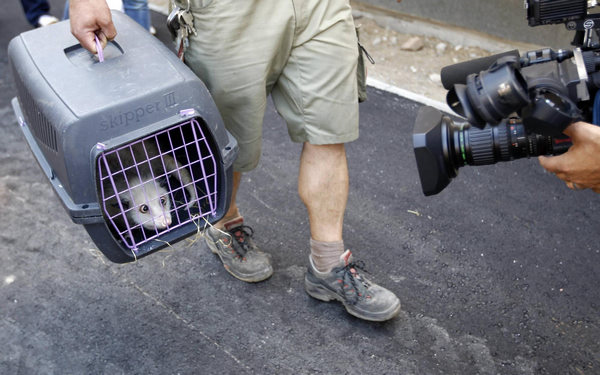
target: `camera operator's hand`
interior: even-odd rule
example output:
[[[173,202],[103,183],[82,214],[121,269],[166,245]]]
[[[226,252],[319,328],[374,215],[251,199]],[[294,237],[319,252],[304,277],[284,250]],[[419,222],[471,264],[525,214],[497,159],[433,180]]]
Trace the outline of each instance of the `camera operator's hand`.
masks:
[[[69,8],[71,32],[78,40],[84,48],[93,53],[97,53],[94,35],[97,35],[104,49],[108,41],[114,39],[117,33],[112,20],[112,16],[109,8],[105,0],[71,0]]]
[[[595,125],[583,122],[577,122],[570,125],[564,132],[566,135],[570,136],[573,144],[566,153],[558,156],[550,157],[539,156],[539,162],[544,168],[566,182],[568,187],[574,190],[585,189],[590,188],[600,194],[600,127]]]

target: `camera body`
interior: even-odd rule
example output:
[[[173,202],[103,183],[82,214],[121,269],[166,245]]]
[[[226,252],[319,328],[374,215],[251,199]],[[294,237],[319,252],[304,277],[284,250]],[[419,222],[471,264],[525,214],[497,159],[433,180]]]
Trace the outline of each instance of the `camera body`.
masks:
[[[594,98],[600,86],[600,45],[597,40],[600,27],[600,15],[588,15],[588,0],[526,0],[527,16],[530,26],[564,23],[567,29],[575,31],[572,50],[553,50],[549,48],[527,52],[521,56],[517,50],[444,67],[441,73],[443,86],[448,89],[447,102],[451,109],[465,119],[466,123],[456,123],[449,117],[432,108],[422,107],[416,119],[413,135],[414,150],[424,195],[433,195],[443,190],[458,173],[458,168],[467,165],[483,165],[540,155],[559,154],[569,149],[570,141],[561,132],[574,121],[582,120],[593,122]]]
[[[588,106],[578,107],[578,103],[590,101],[590,92],[596,91],[595,83],[589,77],[586,67],[588,59],[594,73],[596,68],[594,51],[583,51],[578,48],[572,51],[545,49],[527,52],[520,58],[513,56],[502,56],[486,70],[466,76],[465,83],[456,83],[447,96],[448,104],[455,112],[464,117],[473,125],[482,129],[488,124],[497,125],[513,113],[517,113],[529,132],[552,136],[560,136],[563,130],[574,121],[583,118]]]

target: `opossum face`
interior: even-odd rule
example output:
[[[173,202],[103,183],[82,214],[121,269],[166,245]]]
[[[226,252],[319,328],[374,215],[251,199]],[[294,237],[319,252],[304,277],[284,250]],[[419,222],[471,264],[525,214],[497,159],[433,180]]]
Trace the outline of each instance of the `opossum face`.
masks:
[[[124,192],[120,194],[121,200],[128,204],[127,217],[131,225],[141,225],[145,228],[151,230],[162,230],[167,228],[172,222],[172,218],[170,213],[171,207],[171,203],[168,197],[168,192],[161,186],[153,181],[148,181],[143,184],[132,187],[129,191]]]

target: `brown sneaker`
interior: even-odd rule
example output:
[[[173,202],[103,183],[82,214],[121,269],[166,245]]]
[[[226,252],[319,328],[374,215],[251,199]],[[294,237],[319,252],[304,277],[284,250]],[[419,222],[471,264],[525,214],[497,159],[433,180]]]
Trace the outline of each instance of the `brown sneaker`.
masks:
[[[219,256],[226,270],[235,277],[243,281],[250,282],[257,282],[262,281],[268,278],[273,274],[273,270],[270,259],[270,255],[263,252],[257,247],[252,239],[253,233],[252,228],[243,224],[243,217],[227,223],[224,230],[220,230],[211,226],[205,230],[204,237],[207,244],[211,251]]]
[[[394,293],[366,279],[363,275],[359,274],[358,269],[364,269],[352,260],[351,252],[347,250],[341,255],[339,266],[335,267],[329,272],[319,272],[314,265],[311,257],[309,257],[310,263],[305,279],[305,291],[312,297],[324,301],[336,300],[341,302],[349,313],[359,318],[372,321],[384,321],[395,317],[400,311],[400,301]]]

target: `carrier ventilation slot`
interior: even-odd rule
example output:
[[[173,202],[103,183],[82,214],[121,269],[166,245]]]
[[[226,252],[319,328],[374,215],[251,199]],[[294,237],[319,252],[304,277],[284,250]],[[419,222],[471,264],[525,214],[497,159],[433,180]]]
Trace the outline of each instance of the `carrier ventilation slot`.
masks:
[[[13,67],[13,75],[15,78],[20,104],[27,118],[27,123],[36,139],[51,150],[58,153],[58,146],[56,130],[50,123],[38,107],[21,80],[20,76],[15,72]]]
[[[138,254],[145,252],[143,245],[156,240],[184,225],[202,225],[204,217],[217,214],[217,166],[213,152],[200,124],[195,118],[141,139],[100,154],[97,160],[99,185],[102,208],[109,227],[117,239],[128,248]]]

